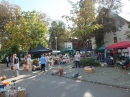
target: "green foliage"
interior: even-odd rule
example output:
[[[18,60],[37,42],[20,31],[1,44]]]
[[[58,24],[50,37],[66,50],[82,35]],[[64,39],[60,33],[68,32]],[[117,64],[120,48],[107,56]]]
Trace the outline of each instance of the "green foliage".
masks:
[[[25,62],[24,59],[23,61],[22,59],[19,63],[20,67],[21,66],[26,63]]]
[[[55,45],[56,47],[56,42],[55,37],[59,37],[57,39],[57,45],[58,49],[57,47],[58,50],[63,49],[61,45],[61,43],[62,45],[67,38],[68,40],[69,34],[67,32],[64,22],[60,21],[52,21],[51,25],[49,29],[49,32],[50,36],[49,41],[51,45],[52,50],[53,49],[56,49]]]
[[[8,52],[6,51],[0,51],[0,62],[5,62],[5,58],[8,54]]]
[[[5,39],[2,45],[2,49],[9,50],[15,46],[18,47],[18,50],[25,51],[29,51],[27,50],[35,48],[38,44],[41,44],[45,46],[46,47],[47,47],[47,43],[46,40],[48,32],[47,27],[43,22],[44,21],[40,21],[38,15],[36,11],[29,11],[27,12],[22,12],[19,18],[19,19],[12,21],[9,22],[6,26],[6,28],[5,26],[7,32],[9,32],[9,34],[8,39]]]
[[[85,66],[99,66],[99,63],[94,59],[96,58],[84,58],[80,60],[80,65],[84,67]]]
[[[96,22],[94,7],[91,1],[92,0],[83,0],[83,3],[82,0],[80,0],[80,1],[74,4],[73,2],[69,1],[72,7],[72,9],[70,13],[70,16],[62,16],[68,20],[66,21],[72,21],[73,25],[69,28],[71,28],[72,37],[76,37],[80,40],[82,41],[84,49],[85,47],[86,49],[86,45],[85,42],[93,37],[92,36],[92,35],[94,31],[100,28],[102,28],[102,25],[101,25],[97,23]],[[86,57],[86,54],[85,55]]]

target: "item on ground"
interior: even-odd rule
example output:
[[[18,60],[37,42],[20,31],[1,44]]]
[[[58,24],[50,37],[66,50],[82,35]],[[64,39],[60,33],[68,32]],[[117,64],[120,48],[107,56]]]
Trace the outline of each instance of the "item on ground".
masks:
[[[26,97],[26,90],[25,92],[26,88],[22,87],[18,87],[17,91],[18,90],[17,96],[18,94],[18,97]]]
[[[61,66],[57,66],[59,67],[57,68],[59,72],[59,75],[62,76],[63,76],[63,72],[64,70]]]
[[[51,74],[51,75],[55,75],[59,74],[59,73],[58,69],[57,71],[53,71]]]
[[[69,73],[67,72],[63,72],[64,75],[67,75]]]
[[[70,66],[70,68],[77,68],[74,66]]]
[[[94,71],[94,67],[86,66],[85,68],[84,66],[84,71],[88,73],[93,73]]]
[[[72,74],[73,79],[74,78],[77,78],[80,74],[79,73],[76,73]]]
[[[13,86],[9,85],[11,83],[8,81],[2,81],[2,83],[3,85],[0,85],[0,97],[26,97],[26,90],[25,92],[26,88],[22,87],[20,87],[16,88],[18,89],[14,88],[15,83]],[[4,87],[4,84],[9,84],[5,86]],[[15,81],[10,81],[12,82],[16,81],[14,80]]]
[[[106,63],[104,62],[99,63],[102,65],[100,66],[106,66]]]
[[[9,85],[10,83],[10,81],[2,81],[2,84],[5,85]]]
[[[1,82],[2,81],[6,79],[6,76],[4,75],[0,77]]]
[[[6,97],[5,94],[5,92],[0,92],[0,97]]]

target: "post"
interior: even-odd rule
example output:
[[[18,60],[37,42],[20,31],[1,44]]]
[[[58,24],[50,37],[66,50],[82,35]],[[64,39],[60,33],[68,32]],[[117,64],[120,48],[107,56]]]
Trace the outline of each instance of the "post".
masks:
[[[1,50],[2,44],[0,42],[0,52]]]
[[[57,55],[57,38],[59,37],[55,37],[56,43],[56,57]]]

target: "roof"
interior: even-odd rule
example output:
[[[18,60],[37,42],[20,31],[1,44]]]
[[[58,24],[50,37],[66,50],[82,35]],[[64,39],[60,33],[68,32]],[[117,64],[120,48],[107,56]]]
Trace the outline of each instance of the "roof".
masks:
[[[104,7],[100,10],[100,12],[99,13],[103,11],[107,12],[108,11],[109,12],[109,16],[113,18],[123,20],[125,22],[129,24],[130,22],[130,21],[127,20],[115,13],[111,10]],[[117,18],[117,17],[118,17],[119,18]]]
[[[29,51],[28,53],[44,53],[51,52],[53,51],[44,47],[43,47],[40,43],[37,47]]]

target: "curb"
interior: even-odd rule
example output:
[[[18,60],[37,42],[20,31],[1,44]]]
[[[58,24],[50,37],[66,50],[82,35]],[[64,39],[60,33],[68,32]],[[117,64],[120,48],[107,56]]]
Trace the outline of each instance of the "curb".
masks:
[[[91,83],[104,85],[113,87],[125,89],[130,89],[130,87],[125,87],[117,85],[115,85],[104,83],[92,81],[87,80],[83,79],[75,78],[64,76],[63,77],[75,80],[79,80],[84,82],[88,82]]]
[[[80,81],[92,83],[97,84],[108,86],[119,88],[125,89],[129,89],[129,90],[127,90],[128,92],[130,89],[130,88],[130,87],[125,87],[117,85],[115,85],[104,83],[92,81],[86,80],[84,79],[74,78],[66,76],[62,76],[65,78],[68,78],[74,80],[80,80]],[[57,76],[59,75],[55,75],[53,76]]]

